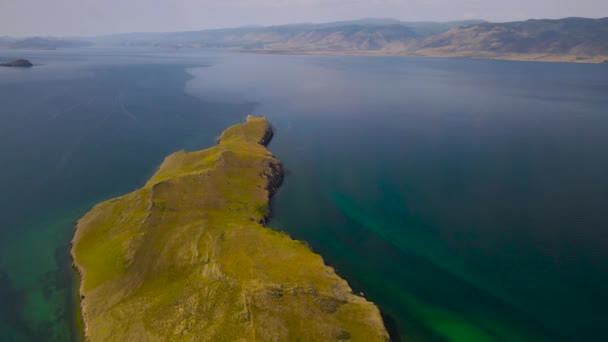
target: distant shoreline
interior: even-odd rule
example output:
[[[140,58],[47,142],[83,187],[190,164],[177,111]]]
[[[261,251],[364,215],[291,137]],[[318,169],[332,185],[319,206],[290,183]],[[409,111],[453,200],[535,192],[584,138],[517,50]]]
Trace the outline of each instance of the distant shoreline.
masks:
[[[569,17],[558,19],[535,19],[507,22],[489,22],[481,20],[470,20],[446,22],[408,22],[387,18],[375,19],[371,18],[327,23],[231,28],[176,32],[157,32],[129,33],[87,37],[87,41],[65,38],[49,38],[33,37],[23,39],[0,37],[0,48],[64,48],[89,46],[108,47],[117,46],[130,47],[164,48],[173,50],[192,49],[217,49],[253,53],[307,55],[406,56],[474,58],[523,61],[588,63],[608,63],[608,46],[605,39],[608,35],[608,18],[585,18]]]
[[[398,57],[418,57],[451,58],[484,59],[495,60],[516,61],[564,63],[601,64],[608,63],[608,56],[603,56],[585,57],[570,55],[532,54],[506,54],[502,55],[482,54],[446,54],[444,55],[438,54],[405,53],[385,51],[341,51],[335,50],[333,51],[327,50],[229,50],[227,51],[249,54],[265,54],[288,55],[306,55],[329,56],[357,56],[380,57],[387,57],[391,56]]]

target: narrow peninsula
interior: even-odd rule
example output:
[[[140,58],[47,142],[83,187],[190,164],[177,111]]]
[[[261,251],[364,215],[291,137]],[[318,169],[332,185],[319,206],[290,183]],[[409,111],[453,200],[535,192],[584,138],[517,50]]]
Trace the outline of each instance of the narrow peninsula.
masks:
[[[342,279],[303,243],[292,239],[285,234],[263,226],[270,216],[269,200],[281,184],[283,177],[282,165],[265,147],[273,136],[272,129],[265,118],[249,116],[246,122],[231,127],[223,132],[216,146],[197,152],[177,152],[167,157],[153,177],[141,189],[97,205],[78,222],[71,250],[75,266],[81,275],[80,296],[87,341],[98,341],[389,341],[378,307],[352,292],[346,281]]]

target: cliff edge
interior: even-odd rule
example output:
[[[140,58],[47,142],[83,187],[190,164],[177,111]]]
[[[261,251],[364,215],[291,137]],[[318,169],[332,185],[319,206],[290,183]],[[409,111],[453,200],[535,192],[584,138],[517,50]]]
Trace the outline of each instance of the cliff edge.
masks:
[[[270,216],[269,199],[281,183],[283,175],[281,164],[265,147],[272,137],[272,129],[265,118],[249,116],[244,123],[227,128],[218,140],[218,145],[202,151],[174,153],[166,158],[157,172],[142,189],[97,205],[78,222],[71,250],[75,266],[81,274],[80,294],[86,337],[90,341],[386,341],[388,336],[377,307],[363,298],[353,294],[346,281],[342,279],[303,243],[262,225]]]

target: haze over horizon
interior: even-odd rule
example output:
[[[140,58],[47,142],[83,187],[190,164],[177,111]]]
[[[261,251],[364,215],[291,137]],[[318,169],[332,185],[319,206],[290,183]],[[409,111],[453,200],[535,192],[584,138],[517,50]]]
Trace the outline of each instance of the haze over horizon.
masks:
[[[307,22],[327,22],[371,17],[384,18],[393,18],[405,21],[447,21],[477,19],[499,22],[530,19],[576,17],[600,18],[608,16],[608,0],[581,0],[576,2],[564,0],[540,0],[532,2],[525,0],[502,1],[496,0],[322,0],[230,0],[219,2],[207,0],[181,0],[177,1],[161,0],[135,0],[127,2],[116,0],[56,0],[52,2],[37,0],[5,0],[0,3],[0,36],[84,36],[134,32],[158,32],[183,31],[256,25],[276,25]]]

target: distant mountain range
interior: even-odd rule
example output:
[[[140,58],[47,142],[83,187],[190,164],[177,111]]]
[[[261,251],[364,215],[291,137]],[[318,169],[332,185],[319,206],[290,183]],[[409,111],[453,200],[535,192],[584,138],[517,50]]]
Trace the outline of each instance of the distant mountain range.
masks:
[[[554,20],[532,20],[504,23],[491,23],[478,20],[449,22],[404,22],[393,19],[366,19],[320,24],[300,24],[264,27],[250,27],[171,33],[143,33],[125,34],[93,38],[99,44],[138,46],[150,46],[179,49],[184,48],[225,48],[239,51],[265,53],[384,55],[442,56],[526,60],[588,62],[603,62],[608,60],[608,19],[565,18]]]
[[[565,18],[553,20],[532,20],[503,23],[491,23],[478,20],[447,22],[404,22],[393,19],[365,19],[319,24],[309,23],[266,27],[254,26],[235,28],[167,33],[131,33],[87,38],[87,40],[101,46],[133,46],[177,49],[200,48],[218,48],[244,52],[298,54],[384,55],[434,56],[549,61],[588,62],[608,62],[608,19]],[[84,45],[84,41],[32,39],[10,42],[10,47],[23,48],[28,45],[37,48],[48,46],[57,48]],[[0,49],[4,40],[0,37]]]
[[[385,49],[389,44],[399,43],[423,38],[445,32],[453,28],[478,24],[484,22],[477,20],[438,23],[432,22],[403,22],[393,19],[359,19],[361,20],[346,21],[318,24],[309,23],[261,27],[248,27],[169,33],[132,33],[90,38],[97,43],[104,45],[150,46],[174,48],[226,48],[253,51],[278,51],[287,50],[295,52],[302,51],[372,51]]]

